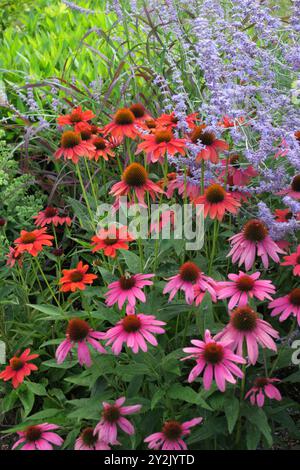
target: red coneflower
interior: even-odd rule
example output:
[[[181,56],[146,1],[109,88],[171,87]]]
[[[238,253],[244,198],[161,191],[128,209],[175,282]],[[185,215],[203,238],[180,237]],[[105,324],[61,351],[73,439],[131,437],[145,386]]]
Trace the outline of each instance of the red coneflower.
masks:
[[[66,269],[62,270],[63,277],[58,281],[62,285],[60,289],[63,292],[67,292],[69,291],[74,292],[77,290],[85,290],[87,284],[92,284],[97,277],[96,275],[92,274],[87,274],[89,267],[88,265],[83,265],[82,261],[80,261],[77,266],[77,267],[73,269],[67,270]]]
[[[55,226],[62,225],[65,223],[70,226],[71,225],[71,221],[70,217],[63,217],[59,216],[59,210],[56,208],[52,206],[47,206],[44,210],[39,212],[38,215],[32,217],[35,219],[35,225],[38,226],[43,227],[47,225],[53,224]]]
[[[245,120],[244,117],[242,117],[234,119],[230,118],[228,115],[224,115],[226,116],[223,116],[221,121],[217,124],[221,127],[226,128],[236,127],[235,126],[244,124]]]
[[[152,119],[152,117],[146,110],[144,106],[140,103],[134,103],[136,104],[132,104],[129,109],[134,114],[136,121],[141,122],[143,122],[147,120]]]
[[[209,160],[213,163],[218,163],[219,158],[218,153],[229,149],[229,145],[223,140],[218,139],[213,131],[205,130],[206,125],[202,124],[202,125],[195,127],[190,135],[190,139],[193,144],[201,144],[205,147],[201,150],[200,150],[196,158],[196,161]]]
[[[92,252],[95,252],[103,250],[104,254],[109,257],[115,258],[118,249],[129,250],[129,242],[133,240],[133,237],[129,233],[126,226],[120,227],[112,226],[107,229],[101,229],[96,235],[92,237],[92,246],[93,244]]]
[[[279,194],[282,195],[287,195],[295,199],[300,199],[300,174],[296,175],[295,175],[292,180],[289,188],[285,190],[280,191]]]
[[[135,116],[132,111],[128,108],[120,108],[113,117],[113,121],[108,124],[103,128],[104,136],[109,134],[113,137],[120,141],[121,141],[126,137],[133,139],[138,135],[138,131],[135,125],[136,124],[136,120]]]
[[[153,131],[153,133],[146,135],[141,135],[141,138],[145,140],[138,145],[136,153],[137,154],[143,151],[146,153],[148,163],[152,162],[154,163],[158,161],[162,164],[165,154],[167,154],[174,156],[176,153],[180,153],[181,155],[185,155],[186,151],[185,152],[186,139],[176,138],[173,133],[170,129],[165,129],[161,128]]]
[[[300,246],[299,244],[295,252],[287,256],[283,256],[285,261],[280,264],[283,266],[293,266],[293,272],[294,276],[300,276]]]
[[[70,114],[62,115],[57,118],[57,121],[59,125],[63,126],[67,125],[74,126],[75,130],[75,131],[79,132],[82,128],[82,124],[86,124],[87,122],[95,117],[95,114],[90,110],[82,111],[82,107],[80,106],[78,107],[73,109]]]
[[[17,238],[14,242],[16,246],[16,251],[15,255],[18,255],[24,252],[27,252],[33,256],[37,256],[40,251],[42,251],[44,245],[47,246],[52,246],[52,241],[54,237],[51,235],[47,234],[47,228],[45,227],[40,229],[34,230],[30,232],[22,230],[19,238]]]
[[[148,178],[148,174],[145,168],[141,164],[137,163],[132,163],[125,169],[122,175],[122,181],[118,182],[112,186],[110,193],[117,198],[130,194],[132,192],[134,192],[136,196],[139,203],[144,205],[144,200],[145,192],[148,192],[153,201],[158,193],[163,194],[164,192],[158,185],[154,183]]]
[[[294,216],[290,209],[276,209],[274,212],[276,222],[280,222],[283,223],[287,222],[293,218]],[[296,216],[297,219],[299,219],[300,212]]]
[[[246,165],[241,163],[241,158],[239,154],[232,154],[229,159],[228,163],[227,160],[223,160],[222,162],[224,169],[220,175],[223,177],[223,180],[232,186],[244,186],[248,184],[253,177],[257,176],[258,173],[256,171],[251,165]]]
[[[170,114],[163,114],[159,117],[156,120],[158,126],[160,127],[164,127],[172,129],[177,127],[179,120],[174,111]],[[186,116],[185,120],[188,126],[192,129],[195,125],[195,121],[196,121],[198,117],[198,113],[197,112]]]
[[[108,140],[104,138],[99,136],[95,136],[92,142],[96,150],[95,151],[92,158],[96,160],[94,161],[98,161],[99,157],[101,157],[105,160],[108,161],[110,156],[114,158],[115,154],[112,150],[112,145]]]
[[[80,133],[75,132],[71,131],[66,131],[62,133],[61,142],[61,146],[57,150],[54,155],[55,159],[58,159],[62,157],[66,160],[72,160],[76,165],[78,162],[80,157],[85,157],[92,158],[95,151],[94,145],[87,141],[82,140]]]
[[[12,379],[12,384],[15,389],[23,382],[25,377],[30,375],[32,371],[38,370],[37,366],[28,362],[40,356],[37,354],[30,354],[30,349],[28,348],[19,356],[15,356],[10,359],[9,364],[5,369],[5,370],[0,373],[0,379],[7,381]]]
[[[200,196],[194,200],[195,204],[204,204],[204,216],[205,218],[209,215],[212,220],[216,218],[220,221],[222,220],[226,211],[236,215],[238,209],[241,205],[230,193],[226,192],[222,186],[218,184],[213,184],[205,190],[204,195]]]

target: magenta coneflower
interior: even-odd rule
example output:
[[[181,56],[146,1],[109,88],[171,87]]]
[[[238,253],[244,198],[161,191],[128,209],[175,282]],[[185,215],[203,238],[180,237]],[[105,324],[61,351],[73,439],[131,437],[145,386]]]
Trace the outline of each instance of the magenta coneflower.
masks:
[[[297,246],[296,252],[284,257],[284,260],[286,260],[280,264],[283,266],[293,266],[293,272],[294,276],[300,276],[300,245]]]
[[[253,365],[257,362],[258,356],[258,345],[276,352],[277,348],[273,338],[277,339],[279,337],[279,333],[267,322],[259,318],[257,313],[250,306],[243,306],[245,307],[240,307],[231,312],[229,324],[220,332],[215,337],[214,339],[230,341],[232,342],[231,347],[238,355],[243,356],[243,345],[246,344],[249,361]]]
[[[143,287],[153,285],[153,281],[148,280],[156,275],[154,274],[136,274],[131,276],[127,274],[123,275],[125,276],[121,276],[119,280],[112,283],[108,285],[108,292],[105,294],[107,307],[110,307],[117,303],[120,310],[126,301],[127,301],[130,306],[134,307],[136,303],[136,298],[142,302],[146,302],[146,298],[144,292],[142,291]]]
[[[134,427],[129,420],[127,420],[124,416],[132,414],[139,412],[143,405],[138,404],[130,406],[122,406],[126,400],[125,397],[119,397],[114,404],[109,404],[103,401],[103,408],[102,417],[100,421],[96,426],[94,432],[95,434],[99,433],[99,439],[100,439],[108,444],[114,445],[118,444],[117,437],[118,427],[120,427],[125,433],[129,435],[133,435],[135,431]]]
[[[56,208],[51,206],[47,206],[44,210],[39,212],[38,215],[32,217],[34,218],[35,220],[34,224],[39,227],[43,227],[47,225],[53,224],[55,226],[62,225],[65,223],[69,226],[71,225],[71,221],[70,217],[64,216],[60,216],[59,214],[59,210]]]
[[[191,433],[190,428],[195,426],[201,423],[203,419],[202,417],[198,417],[188,421],[181,423],[177,421],[173,420],[166,421],[163,426],[161,432],[157,432],[148,436],[144,441],[144,442],[148,443],[148,448],[158,450],[160,449],[165,450],[187,450],[187,446],[183,439],[186,435],[187,436]]]
[[[273,309],[271,313],[271,317],[281,314],[278,321],[282,322],[287,319],[291,315],[297,318],[298,323],[300,326],[300,288],[294,288],[290,293],[282,297],[280,297],[274,300],[269,304],[269,308]]]
[[[193,347],[184,348],[183,351],[190,355],[180,360],[196,359],[196,365],[191,371],[188,378],[188,382],[191,383],[203,372],[203,385],[206,390],[210,389],[213,379],[215,379],[217,386],[221,392],[224,392],[226,388],[226,381],[232,383],[236,383],[234,375],[240,378],[243,378],[243,373],[235,363],[242,364],[246,363],[245,359],[239,355],[234,354],[231,349],[231,345],[232,341],[227,340],[216,341],[216,337],[212,338],[210,331],[206,329],[204,337],[204,341],[196,340],[191,340]]]
[[[51,432],[54,430],[59,429],[59,426],[52,424],[44,423],[42,424],[34,425],[26,427],[23,431],[17,432],[20,438],[13,446],[12,449],[14,449],[23,443],[21,450],[53,450],[53,444],[56,446],[62,446],[63,440],[57,433]]]
[[[238,274],[229,274],[228,277],[231,281],[218,282],[218,298],[220,299],[231,298],[227,307],[231,310],[236,306],[244,306],[248,304],[249,298],[256,298],[260,300],[268,299],[272,300],[270,294],[274,294],[276,290],[275,287],[270,280],[259,280],[260,275],[259,271],[248,275],[240,270]]]
[[[232,248],[228,255],[232,257],[232,262],[235,263],[238,261],[240,267],[244,262],[246,270],[250,270],[255,261],[256,253],[262,260],[263,266],[267,269],[269,266],[269,256],[274,262],[279,263],[279,258],[278,253],[284,254],[285,252],[278,247],[278,246],[271,238],[268,234],[268,229],[262,221],[257,219],[252,219],[245,224],[241,232],[230,238]]]
[[[96,450],[111,450],[110,446],[107,443],[100,439],[97,433],[95,435],[94,431],[94,428],[90,427],[84,428],[80,435],[76,440],[74,449],[77,450],[91,451]]]
[[[185,291],[185,299],[188,304],[192,304],[194,300],[196,295],[198,296],[200,292],[205,293],[207,290],[213,298],[215,295],[216,282],[211,278],[203,274],[200,269],[195,263],[188,261],[181,266],[178,274],[169,278],[169,281],[166,285],[163,291],[163,294],[170,293],[169,300],[170,302],[179,290]],[[198,302],[198,305],[203,297]]]
[[[77,344],[78,348],[78,360],[81,365],[86,364],[87,367],[90,367],[92,363],[88,344],[98,351],[100,353],[105,354],[106,352],[103,346],[97,341],[100,339],[104,339],[105,333],[93,330],[86,321],[79,318],[74,318],[69,321],[66,334],[66,338],[59,346],[56,351],[55,356],[58,364],[61,364],[66,358],[73,347]]]
[[[274,399],[280,401],[282,397],[278,389],[272,384],[280,382],[280,380],[275,378],[258,377],[255,380],[253,385],[251,389],[246,393],[245,398],[246,399],[250,396],[250,401],[252,405],[257,404],[258,407],[263,407],[265,400],[265,395],[270,399]]]
[[[104,339],[108,340],[106,345],[112,345],[112,350],[115,355],[119,355],[125,342],[135,355],[140,349],[145,352],[148,350],[146,341],[155,346],[158,344],[156,339],[153,334],[164,334],[165,330],[161,327],[167,323],[157,320],[154,315],[135,314],[128,311],[127,315],[119,321],[117,323],[114,327],[110,328],[105,334]]]

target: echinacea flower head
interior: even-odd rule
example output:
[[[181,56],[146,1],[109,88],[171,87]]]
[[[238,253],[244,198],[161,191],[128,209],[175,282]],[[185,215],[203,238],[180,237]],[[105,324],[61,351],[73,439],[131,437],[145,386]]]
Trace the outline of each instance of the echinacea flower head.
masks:
[[[80,157],[84,157],[93,158],[95,148],[92,142],[82,140],[80,133],[72,131],[66,131],[62,133],[61,141],[61,145],[56,151],[54,155],[55,159],[59,159],[62,157],[66,160],[72,160],[73,163],[77,164]]]
[[[163,425],[162,430],[153,434],[149,435],[144,441],[148,444],[148,448],[158,450],[160,449],[165,450],[187,450],[187,446],[183,439],[184,437],[188,436],[191,432],[190,428],[198,425],[203,421],[203,417],[198,417],[191,420],[181,423],[177,421],[173,420],[166,421]]]
[[[271,317],[279,315],[279,321],[282,322],[286,320],[291,314],[297,319],[298,325],[300,325],[300,288],[296,287],[290,291],[290,293],[284,296],[278,298],[274,300],[268,306],[271,310],[272,308]]]
[[[280,264],[283,266],[293,266],[293,272],[294,276],[300,276],[300,245],[298,245],[298,246],[295,253],[290,254],[292,255],[284,256],[284,260],[286,260]]]
[[[144,121],[152,119],[152,117],[146,110],[143,104],[139,103],[135,103],[131,105],[129,109],[133,114],[137,122],[144,122]]]
[[[196,161],[208,160],[216,164],[219,160],[219,153],[229,149],[229,145],[223,140],[217,138],[214,132],[205,129],[206,127],[205,125],[201,125],[194,128],[190,135],[190,139],[193,144],[201,144],[205,147],[200,150],[196,157]]]
[[[219,184],[216,183],[211,185],[205,190],[204,195],[197,197],[194,201],[195,204],[204,204],[204,216],[205,218],[209,215],[212,220],[216,218],[220,221],[222,220],[226,212],[236,214],[241,204],[228,192]]]
[[[260,280],[260,273],[256,272],[249,275],[239,270],[239,274],[228,274],[229,281],[218,282],[218,298],[223,299],[230,298],[228,307],[231,311],[236,306],[244,306],[248,304],[250,298],[256,298],[260,300],[268,299],[273,300],[270,294],[274,294],[276,290],[275,287],[270,280]]]
[[[223,176],[224,181],[232,186],[244,186],[248,184],[253,177],[257,176],[257,171],[250,165],[246,165],[241,163],[241,158],[239,154],[234,154],[230,156],[229,161],[223,159],[222,163],[225,168],[220,176]]]
[[[100,439],[97,433],[95,435],[93,427],[88,427],[84,429],[83,429],[80,435],[76,440],[75,445],[75,450],[91,451],[100,450],[111,450],[110,446],[107,443]]]
[[[9,362],[9,364],[0,374],[0,379],[7,381],[12,380],[12,384],[13,388],[17,388],[24,380],[25,377],[30,375],[32,371],[35,371],[39,369],[36,365],[29,362],[39,357],[39,354],[30,354],[30,349],[25,349],[21,355],[12,357]]]
[[[178,175],[176,173],[172,173],[167,175],[168,176],[166,194],[169,199],[173,196],[175,190],[177,190],[179,195],[183,197],[181,198],[187,197],[191,200],[195,199],[199,196],[201,187],[200,189],[199,183],[189,179],[189,174],[188,171],[186,177],[184,174]],[[161,183],[163,186],[167,182],[162,178]]]
[[[78,267],[68,270],[66,269],[62,270],[63,277],[58,281],[61,285],[60,291],[65,292],[70,292],[68,291],[74,292],[77,290],[85,290],[87,284],[92,284],[95,279],[97,279],[97,276],[93,274],[87,273],[89,266],[87,265],[83,265],[83,261],[80,261],[77,266]]]
[[[293,214],[290,209],[276,209],[274,212],[276,222],[285,223],[292,219],[294,215]],[[298,220],[299,218],[299,214],[297,214],[296,216]]]
[[[23,261],[23,257],[22,253],[18,253],[16,248],[10,246],[9,249],[9,254],[8,252],[6,259],[7,257],[6,265],[12,268],[15,264],[17,261],[18,266],[21,267],[22,267]]]
[[[93,144],[96,150],[95,151],[93,155],[93,160],[98,161],[100,156],[101,157],[106,161],[115,156],[114,152],[112,151],[112,147],[109,141],[106,139],[100,136],[95,136],[92,141]]]
[[[155,276],[155,274],[140,274],[130,275],[126,273],[122,276],[118,280],[108,285],[108,292],[105,294],[107,307],[110,307],[117,303],[120,310],[123,306],[126,300],[130,306],[134,307],[136,303],[136,298],[142,302],[146,302],[146,297],[143,291],[142,292],[143,287],[152,285],[154,283],[149,279]]]
[[[52,246],[52,241],[54,237],[51,235],[47,234],[47,228],[46,227],[34,230],[30,232],[22,230],[19,238],[17,238],[14,242],[16,246],[16,255],[26,252],[30,254],[35,257],[43,250],[43,246]]]
[[[169,155],[173,156],[178,153],[184,156],[186,152],[185,148],[186,144],[186,140],[181,138],[176,138],[171,130],[166,128],[162,128],[160,129],[155,129],[152,133],[141,136],[144,141],[138,145],[136,153],[137,154],[144,151],[146,155],[148,163],[163,162],[165,155],[169,154]]]
[[[137,136],[138,132],[136,125],[136,119],[134,113],[128,108],[120,108],[115,114],[112,121],[103,128],[104,136],[110,135],[120,141],[123,141],[124,137],[127,137],[133,139]]]
[[[22,444],[21,450],[31,451],[32,450],[39,450],[44,451],[53,450],[53,445],[59,447],[63,444],[63,439],[56,433],[52,431],[59,429],[59,426],[53,424],[43,423],[44,424],[32,425],[27,427],[22,431],[17,432],[19,438],[17,442],[13,445],[12,450]]]
[[[224,329],[215,336],[215,339],[220,340],[231,341],[231,346],[232,350],[236,351],[238,355],[243,356],[243,347],[245,343],[250,364],[254,365],[257,361],[259,352],[259,344],[262,348],[266,348],[276,352],[277,348],[274,339],[279,339],[279,333],[267,322],[259,318],[258,313],[249,306],[244,306],[237,308],[231,312],[229,324]]]
[[[59,210],[56,208],[51,206],[47,206],[44,210],[39,212],[38,215],[32,217],[35,219],[35,225],[39,227],[45,227],[43,226],[52,224],[57,227],[58,225],[62,225],[66,223],[69,227],[71,225],[71,221],[70,217],[65,216],[63,217],[59,215]]]
[[[274,262],[279,263],[279,258],[278,253],[282,254],[286,253],[279,248],[277,244],[272,240],[268,233],[268,230],[266,226],[261,220],[255,219],[250,219],[244,226],[241,232],[231,237],[230,240],[232,248],[228,255],[232,257],[232,262],[234,263],[238,262],[239,267],[244,264],[247,271],[252,268],[255,261],[256,255],[261,257],[263,265],[266,269],[269,267],[269,256]]]
[[[296,175],[295,175],[292,180],[289,188],[285,190],[280,191],[279,195],[287,195],[295,199],[300,199],[300,174]]]
[[[243,373],[236,364],[245,364],[246,362],[244,358],[233,353],[231,347],[232,340],[225,339],[219,340],[212,338],[210,331],[206,329],[204,337],[204,341],[198,340],[191,340],[193,347],[184,348],[183,351],[189,355],[181,360],[196,359],[196,365],[191,371],[188,378],[189,383],[193,382],[199,375],[203,373],[203,383],[205,390],[209,390],[211,387],[213,379],[214,379],[218,388],[222,392],[224,392],[226,388],[226,382],[236,383],[235,375],[236,377],[243,378]]]
[[[134,354],[138,353],[140,349],[145,353],[148,349],[147,342],[154,346],[158,344],[154,334],[164,334],[165,330],[161,327],[167,323],[158,320],[152,315],[136,314],[129,312],[125,317],[118,321],[116,325],[108,330],[105,334],[106,346],[111,345],[112,351],[115,355],[119,355],[122,349],[124,343],[131,349]]]
[[[93,330],[85,320],[78,318],[74,318],[69,321],[66,333],[66,338],[58,347],[55,354],[56,359],[58,364],[62,364],[71,350],[71,349],[77,345],[78,351],[78,360],[80,365],[86,364],[87,367],[90,367],[92,363],[88,345],[92,346],[96,350],[100,353],[106,354],[106,350],[104,348],[99,342],[100,339],[103,339],[105,334],[101,332]]]
[[[107,443],[113,445],[118,444],[117,437],[118,431],[118,427],[127,434],[132,436],[135,432],[134,426],[132,424],[125,416],[139,412],[143,405],[138,404],[129,406],[123,406],[125,401],[125,397],[121,397],[116,400],[114,404],[103,402],[103,408],[102,417],[100,421],[96,426],[94,432],[95,434],[98,433],[100,439]]]
[[[164,127],[172,129],[177,127],[179,122],[179,118],[177,117],[175,112],[174,111],[169,114],[163,114],[156,119],[156,120],[158,127]],[[185,118],[185,120],[189,128],[191,128],[191,129],[195,127],[195,121],[196,121],[198,117],[198,112],[187,115]]]
[[[254,381],[253,385],[250,390],[246,393],[245,398],[246,399],[250,396],[250,401],[252,405],[257,404],[258,407],[263,407],[265,400],[265,396],[270,399],[274,399],[281,402],[282,397],[279,390],[274,384],[280,382],[280,380],[275,378],[257,377]]]
[[[58,124],[61,126],[69,125],[70,126],[74,126],[75,130],[81,132],[79,131],[83,128],[81,126],[86,124],[89,121],[95,117],[95,114],[90,110],[82,111],[82,107],[78,107],[74,108],[69,114],[59,116],[57,120]]]
[[[144,201],[145,193],[148,192],[151,198],[154,200],[157,194],[162,194],[165,192],[158,185],[154,183],[148,178],[148,174],[145,168],[140,164],[135,162],[126,167],[122,175],[122,181],[118,182],[112,186],[110,193],[111,194],[118,199],[122,196],[125,196],[134,194],[141,205],[144,205]]]
[[[105,256],[115,258],[118,250],[122,249],[127,251],[129,248],[129,244],[133,239],[132,235],[128,231],[126,226],[117,227],[113,225],[106,229],[100,229],[96,235],[92,237],[92,252],[103,251]]]
[[[214,280],[208,276],[205,275],[196,264],[190,261],[186,261],[180,268],[178,274],[169,278],[169,282],[166,285],[163,291],[163,294],[170,293],[169,300],[170,301],[175,297],[176,293],[180,290],[185,292],[185,299],[188,304],[192,304],[197,296],[197,305],[201,302],[206,291],[208,291],[214,301],[216,300],[216,284]]]

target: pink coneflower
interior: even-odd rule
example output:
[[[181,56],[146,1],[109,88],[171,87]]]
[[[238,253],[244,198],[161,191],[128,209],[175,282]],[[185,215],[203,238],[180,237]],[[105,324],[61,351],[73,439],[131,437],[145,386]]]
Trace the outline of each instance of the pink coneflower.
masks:
[[[54,430],[59,429],[59,426],[52,424],[44,423],[42,424],[34,425],[26,427],[23,431],[16,432],[20,438],[17,442],[13,445],[12,450],[22,444],[21,450],[47,450],[53,450],[53,444],[56,446],[62,446],[63,440],[57,433],[51,432]]]
[[[148,178],[148,174],[145,168],[141,164],[137,163],[132,163],[125,169],[122,175],[122,181],[119,182],[113,185],[110,192],[114,197],[119,198],[126,195],[134,193],[138,201],[142,205],[144,205],[144,201],[145,193],[148,192],[151,198],[154,200],[157,194],[162,194],[165,192],[158,185],[154,183]]]
[[[94,428],[90,427],[84,428],[80,435],[76,440],[75,445],[75,450],[91,451],[100,450],[111,450],[110,446],[107,443],[100,439],[97,433],[95,435],[94,430]]]
[[[289,188],[280,192],[279,194],[282,195],[287,195],[295,199],[300,199],[300,174],[299,174],[295,176],[294,177]]]
[[[246,393],[245,398],[246,399],[250,396],[250,401],[252,405],[257,404],[258,407],[263,407],[265,400],[265,394],[268,398],[280,401],[282,397],[278,389],[272,384],[280,381],[281,380],[274,378],[257,377],[255,380],[252,388]]]
[[[58,364],[61,364],[66,358],[73,347],[78,346],[78,360],[80,365],[86,364],[87,367],[90,367],[92,363],[88,345],[90,345],[100,353],[105,354],[106,352],[103,346],[97,341],[104,338],[105,334],[101,332],[92,330],[87,322],[79,318],[74,318],[69,321],[66,333],[66,338],[58,347],[55,354],[56,359]]]
[[[74,126],[75,130],[75,131],[79,132],[82,128],[82,124],[84,127],[87,123],[89,121],[95,117],[95,114],[90,110],[82,111],[82,107],[78,107],[73,109],[70,114],[62,115],[58,117],[57,121],[60,126],[71,125],[69,126]]]
[[[61,146],[57,150],[54,155],[55,159],[59,159],[63,156],[65,160],[72,160],[73,163],[77,164],[80,157],[85,157],[92,158],[95,152],[95,148],[93,144],[87,141],[82,141],[80,134],[72,131],[66,131],[62,134],[61,141]]]
[[[236,214],[241,204],[228,192],[219,184],[212,184],[205,190],[204,195],[197,197],[194,201],[195,204],[204,204],[204,216],[205,218],[209,215],[212,220],[216,218],[220,221],[222,220],[226,212]]]
[[[262,221],[257,219],[252,219],[245,224],[241,232],[230,238],[232,248],[228,255],[232,257],[232,262],[235,263],[239,261],[238,265],[241,266],[244,262],[246,270],[251,269],[255,261],[256,253],[262,260],[263,266],[267,269],[269,266],[269,256],[274,262],[279,263],[279,258],[278,253],[284,254],[285,252],[278,247],[278,246],[271,238],[268,234],[268,229]]]
[[[161,432],[157,432],[148,436],[144,441],[144,442],[148,443],[148,448],[158,450],[160,449],[165,450],[187,450],[187,446],[183,439],[186,435],[187,436],[191,433],[190,428],[195,426],[201,423],[203,419],[202,417],[198,417],[183,423],[173,420],[166,421],[163,426]]]
[[[105,294],[107,307],[110,307],[117,303],[120,310],[123,306],[126,300],[130,306],[134,307],[136,303],[136,298],[142,302],[146,302],[146,298],[144,292],[142,291],[143,287],[153,285],[153,282],[149,280],[151,278],[155,276],[155,274],[136,274],[131,276],[126,274],[123,276],[121,276],[119,280],[114,282],[108,285],[108,292]]]
[[[39,212],[38,215],[32,217],[35,219],[35,225],[39,227],[43,227],[47,225],[53,224],[55,226],[62,225],[66,223],[69,227],[71,225],[71,221],[70,217],[65,216],[63,217],[59,215],[59,210],[56,208],[51,206],[47,206],[44,210]]]
[[[150,231],[151,235],[153,233],[157,234],[164,230],[167,230],[169,234],[174,229],[175,221],[176,214],[174,210],[165,210],[164,212],[160,213],[158,213],[158,217],[155,218],[153,222],[152,221],[150,227]]]
[[[257,171],[250,165],[245,165],[240,163],[240,155],[236,154],[230,156],[229,161],[225,160],[222,161],[223,166],[226,167],[222,172],[220,176],[222,176],[227,183],[230,177],[230,185],[235,186],[244,186],[248,184],[253,177],[257,176]]]
[[[204,337],[204,341],[198,340],[190,340],[194,346],[185,348],[182,350],[190,355],[180,360],[196,359],[196,365],[191,371],[188,378],[188,382],[191,383],[203,372],[203,383],[205,390],[209,390],[211,388],[212,380],[215,379],[216,384],[220,391],[224,392],[226,388],[226,382],[235,383],[237,382],[233,375],[243,379],[243,373],[235,363],[241,364],[245,364],[246,362],[241,355],[234,354],[231,349],[231,341],[228,340],[216,341],[216,337],[212,338],[210,331],[206,329]]]
[[[179,290],[185,291],[185,299],[188,304],[192,304],[196,296],[198,297],[200,293],[204,293],[208,291],[213,299],[216,294],[216,284],[214,280],[208,276],[204,275],[196,264],[192,262],[188,261],[183,264],[180,268],[178,274],[169,278],[169,281],[166,285],[163,291],[163,294],[170,293],[169,301],[171,301]],[[197,304],[199,304],[202,299],[204,295],[201,297]]]
[[[231,312],[229,324],[220,332],[214,338],[232,342],[231,347],[238,355],[243,356],[243,345],[245,341],[247,348],[249,362],[254,365],[257,361],[258,355],[258,345],[276,352],[277,348],[273,338],[277,339],[279,337],[279,333],[267,322],[259,318],[257,313],[250,306],[243,306],[245,307],[240,307]]]
[[[228,277],[231,281],[218,282],[218,298],[221,299],[230,298],[228,307],[231,311],[236,305],[240,307],[248,304],[249,298],[256,298],[260,300],[268,299],[272,300],[270,294],[274,294],[276,290],[275,287],[270,280],[259,280],[260,275],[259,271],[249,275],[239,270],[239,274],[229,274]]]
[[[138,353],[140,349],[145,352],[148,350],[146,341],[155,346],[158,344],[156,339],[153,334],[164,334],[165,330],[161,327],[167,323],[158,320],[152,315],[145,315],[141,313],[137,314],[128,311],[126,316],[117,322],[116,326],[109,329],[105,334],[106,346],[111,345],[112,350],[115,355],[119,355],[122,349],[124,343],[126,343],[128,348],[132,349],[133,353]]]
[[[162,163],[166,154],[173,156],[178,153],[184,156],[186,152],[185,148],[186,146],[186,139],[178,138],[175,137],[171,130],[164,128],[166,129],[158,129],[149,134],[141,135],[141,136],[144,141],[138,145],[136,155],[143,151],[146,153],[147,161],[149,163],[153,163],[158,162]]]
[[[18,266],[21,267],[22,267],[23,261],[23,255],[20,253],[18,253],[17,249],[13,247],[10,246],[9,248],[9,252],[6,257],[7,258],[6,265],[12,268],[15,264],[17,261]]]
[[[94,432],[99,434],[99,438],[108,444],[112,444],[113,445],[118,444],[117,437],[118,427],[120,427],[125,433],[129,435],[133,435],[135,431],[134,427],[129,420],[124,417],[125,416],[139,412],[143,405],[138,404],[130,406],[122,406],[126,400],[125,397],[119,397],[114,404],[109,404],[103,401],[103,408],[102,417],[100,421],[96,426]]]
[[[123,226],[118,228],[114,225],[112,225],[107,229],[100,229],[97,235],[93,236],[91,240],[93,248],[92,247],[92,252],[103,251],[105,256],[115,258],[118,250],[122,249],[127,251],[129,248],[129,242],[133,240],[133,237],[129,233],[126,226]]]
[[[218,163],[219,157],[219,153],[229,149],[229,145],[223,140],[217,138],[214,132],[204,129],[207,127],[203,124],[195,127],[190,135],[190,139],[193,144],[201,144],[205,147],[200,150],[196,158],[196,161],[209,160],[213,163]]]
[[[119,141],[123,141],[124,137],[127,137],[133,139],[137,136],[138,132],[136,125],[136,120],[135,116],[132,111],[128,108],[121,108],[115,114],[112,121],[103,128],[104,136],[110,135]]]
[[[284,296],[278,298],[274,300],[270,303],[268,307],[272,309],[271,316],[276,316],[280,314],[279,320],[280,322],[284,321],[291,315],[297,318],[298,323],[300,326],[300,288],[294,288],[290,293]]]
[[[292,255],[284,256],[284,260],[286,260],[280,264],[283,266],[293,266],[293,272],[294,276],[300,276],[300,245],[298,245],[298,246],[295,253],[290,254]]]

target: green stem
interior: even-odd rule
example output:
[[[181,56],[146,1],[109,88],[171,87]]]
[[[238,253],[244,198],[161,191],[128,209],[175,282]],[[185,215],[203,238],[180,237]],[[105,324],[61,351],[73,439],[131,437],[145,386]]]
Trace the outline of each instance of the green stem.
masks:
[[[92,213],[90,205],[88,199],[87,195],[82,178],[81,171],[78,163],[75,166],[82,191],[87,207],[92,225],[95,231],[95,229],[94,218]]]
[[[60,306],[60,304],[56,296],[45,275],[38,259],[39,258],[35,258],[38,268],[39,269],[42,276],[53,298],[58,306],[59,308]]]

